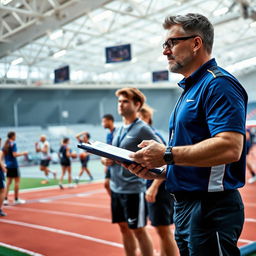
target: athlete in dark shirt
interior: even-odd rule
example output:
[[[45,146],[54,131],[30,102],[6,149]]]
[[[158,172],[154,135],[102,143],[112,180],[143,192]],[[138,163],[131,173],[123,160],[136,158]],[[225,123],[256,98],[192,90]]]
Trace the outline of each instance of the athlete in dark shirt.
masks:
[[[8,172],[7,171],[3,162],[3,153],[1,149],[1,137],[0,140],[0,217],[3,217],[7,215],[4,211],[3,213],[2,207],[4,199],[5,185],[5,177],[4,173]]]
[[[17,152],[17,146],[15,141],[16,139],[16,133],[11,131],[7,135],[7,139],[4,144],[3,149],[4,157],[7,170],[7,183],[5,195],[4,205],[9,205],[8,198],[9,189],[12,183],[12,182],[14,178],[14,195],[15,199],[14,200],[14,204],[18,204],[25,203],[25,200],[19,199],[19,191],[20,177],[20,173],[17,159],[15,158],[22,156],[27,156],[28,152]]]
[[[248,180],[249,185],[250,184],[256,182],[256,174],[253,167],[252,161],[253,161],[252,157],[250,153],[253,144],[252,141],[252,135],[250,129],[246,129],[246,156],[247,154],[246,162],[246,166],[248,170],[249,171],[251,176]]]
[[[109,133],[107,135],[106,140],[107,144],[112,144],[113,139],[116,129],[114,125],[114,117],[110,114],[105,114],[102,118],[102,125],[105,129],[109,129]],[[110,186],[110,167],[106,166],[105,165],[104,172],[105,170],[105,175],[104,186],[107,191],[109,195],[111,195]]]
[[[90,158],[90,157],[89,153],[88,153],[83,150],[82,149],[79,155],[81,164],[81,168],[79,173],[77,177],[75,179],[75,183],[78,184],[84,172],[86,172],[92,182],[93,178],[93,177],[88,167],[88,162]],[[76,135],[76,139],[77,139],[79,143],[88,143],[90,138],[90,134],[87,132],[81,132]]]
[[[69,138],[64,138],[60,147],[58,155],[59,155],[61,167],[62,169],[62,173],[60,177],[59,184],[60,189],[63,189],[63,179],[66,173],[68,173],[68,179],[69,187],[72,187],[72,175],[71,162],[70,158],[72,153],[70,148],[69,145]]]

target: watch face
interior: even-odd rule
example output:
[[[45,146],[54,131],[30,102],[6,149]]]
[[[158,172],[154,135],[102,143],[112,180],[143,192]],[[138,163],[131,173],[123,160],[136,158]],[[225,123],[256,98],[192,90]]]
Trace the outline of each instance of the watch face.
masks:
[[[168,147],[164,155],[164,159],[167,164],[173,164],[173,156],[171,151],[171,147]]]

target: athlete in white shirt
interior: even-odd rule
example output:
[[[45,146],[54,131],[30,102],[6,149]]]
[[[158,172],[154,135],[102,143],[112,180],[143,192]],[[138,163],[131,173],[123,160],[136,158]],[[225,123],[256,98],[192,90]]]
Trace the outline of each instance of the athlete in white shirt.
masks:
[[[41,182],[43,184],[47,184],[49,181],[49,173],[52,173],[55,180],[56,178],[57,172],[51,171],[48,167],[51,159],[50,152],[50,145],[48,141],[47,142],[46,137],[45,135],[41,135],[40,138],[40,142],[36,142],[35,145],[36,152],[40,152],[41,155],[40,156],[41,161],[40,162],[40,170],[44,172],[46,179]]]

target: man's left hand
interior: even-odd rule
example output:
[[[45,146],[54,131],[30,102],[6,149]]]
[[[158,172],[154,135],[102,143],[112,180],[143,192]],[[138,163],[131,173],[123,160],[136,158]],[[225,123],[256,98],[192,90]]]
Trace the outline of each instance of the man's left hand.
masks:
[[[125,168],[126,168],[132,173],[141,178],[146,179],[152,180],[160,177],[159,176],[159,175],[150,171],[146,168],[145,168],[138,164],[129,164],[121,163],[121,165]]]

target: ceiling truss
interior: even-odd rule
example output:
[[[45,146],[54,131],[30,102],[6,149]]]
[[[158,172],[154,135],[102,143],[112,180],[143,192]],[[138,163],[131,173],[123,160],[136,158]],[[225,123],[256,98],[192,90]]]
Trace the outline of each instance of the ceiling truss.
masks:
[[[20,67],[27,66],[29,73],[36,69],[41,71],[44,81],[51,81],[50,75],[54,69],[62,65],[70,65],[72,71],[79,71],[84,72],[84,82],[86,83],[95,76],[99,78],[99,82],[113,82],[114,78],[121,83],[132,82],[132,73],[135,82],[144,83],[142,74],[148,74],[152,71],[166,69],[166,61],[161,56],[161,45],[164,35],[161,25],[165,16],[172,14],[191,12],[203,13],[211,20],[215,27],[215,39],[214,54],[217,58],[219,63],[228,66],[243,60],[256,57],[256,50],[253,43],[256,39],[256,3],[252,0],[148,0],[117,0],[113,1],[93,0],[12,0],[8,5],[0,4],[0,64],[5,67],[1,72],[2,77],[7,78],[15,60],[21,59]],[[131,42],[133,58],[131,62],[109,65],[105,64],[104,47]],[[54,32],[59,32],[63,35],[56,39],[50,38]],[[62,51],[66,52],[58,59],[53,56]],[[256,66],[242,70],[242,72],[250,72]],[[105,75],[109,75],[107,80]]]

